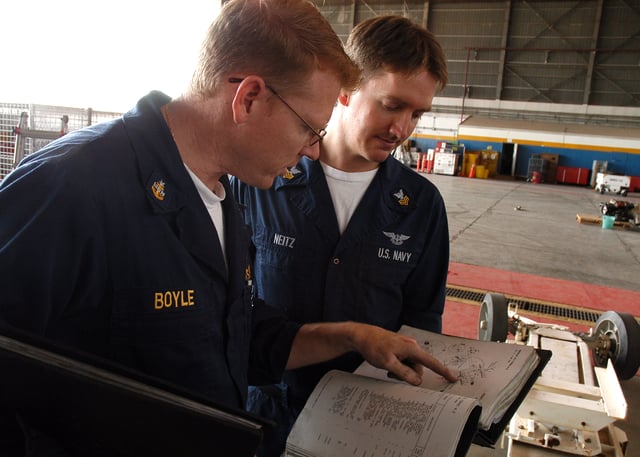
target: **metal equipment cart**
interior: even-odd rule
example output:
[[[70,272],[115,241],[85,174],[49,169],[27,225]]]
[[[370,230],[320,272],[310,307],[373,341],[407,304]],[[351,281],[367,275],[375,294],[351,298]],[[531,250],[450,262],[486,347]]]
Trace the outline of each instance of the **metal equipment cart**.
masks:
[[[538,323],[519,315],[517,305],[508,302],[503,295],[489,293],[485,297],[481,307],[478,338],[482,340],[503,341],[516,344],[524,344],[553,351],[551,359],[512,419],[505,435],[508,439],[508,457],[582,456],[625,457],[628,440],[626,434],[614,425],[615,421],[625,419],[627,412],[627,404],[619,382],[635,376],[640,366],[640,326],[633,315],[611,311],[604,312],[588,334],[575,333],[560,325]],[[514,339],[507,339],[508,334],[512,334]]]

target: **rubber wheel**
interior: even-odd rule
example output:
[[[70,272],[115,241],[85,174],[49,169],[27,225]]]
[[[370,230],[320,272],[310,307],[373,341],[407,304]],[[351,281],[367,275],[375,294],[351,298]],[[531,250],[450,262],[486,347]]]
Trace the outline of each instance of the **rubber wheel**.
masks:
[[[606,367],[609,357],[612,361],[618,378],[622,380],[627,380],[632,378],[637,372],[640,366],[640,326],[632,314],[624,313],[620,313],[612,311],[607,311],[600,316],[595,325],[594,335],[597,337],[602,335],[608,338],[610,342],[608,350],[598,347],[593,348],[592,352],[596,366],[601,367]]]
[[[508,334],[508,306],[507,301],[503,295],[489,293],[485,295],[480,312],[478,332],[478,339],[482,341],[497,341],[504,342]]]

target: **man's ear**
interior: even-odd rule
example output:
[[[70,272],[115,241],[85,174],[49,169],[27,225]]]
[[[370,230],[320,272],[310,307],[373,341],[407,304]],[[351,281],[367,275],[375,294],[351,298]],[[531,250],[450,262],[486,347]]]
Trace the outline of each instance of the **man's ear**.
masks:
[[[350,92],[345,90],[341,89],[339,94],[338,97],[338,101],[341,105],[346,106],[349,104]]]
[[[257,76],[247,76],[239,83],[233,98],[232,103],[233,118],[236,123],[243,123],[255,109],[255,102],[260,98],[265,96],[267,90],[263,79]]]

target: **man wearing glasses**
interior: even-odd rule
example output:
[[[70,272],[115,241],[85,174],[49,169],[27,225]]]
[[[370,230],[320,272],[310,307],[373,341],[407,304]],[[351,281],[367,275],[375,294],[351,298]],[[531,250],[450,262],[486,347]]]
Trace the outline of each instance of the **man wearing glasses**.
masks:
[[[436,187],[389,155],[411,135],[421,115],[430,110],[434,95],[447,81],[446,59],[439,44],[430,32],[402,17],[382,16],[359,23],[350,34],[346,46],[347,52],[363,71],[358,89],[343,88],[320,146],[318,162],[308,155],[276,180],[269,190],[256,189],[237,179],[232,181],[232,188],[251,228],[256,251],[256,284],[258,292],[267,302],[279,305],[296,322],[355,321],[370,323],[395,331],[403,324],[439,332],[445,299],[449,254],[448,225],[443,200]],[[352,371],[363,361],[359,355],[352,353],[327,363],[288,371],[280,384],[250,387],[249,410],[273,419],[283,426],[278,437],[266,443],[259,453],[260,457],[275,457],[281,453],[289,430],[319,378],[330,369]]]
[[[312,147],[318,143],[326,134],[326,130],[323,128],[317,130],[313,127],[293,108],[278,94],[274,88],[269,85],[264,86],[287,107],[304,125],[308,129],[307,133],[310,137],[307,143],[307,147]],[[233,77],[228,79],[230,83],[241,83],[243,80],[243,78],[237,78]]]
[[[359,74],[330,26],[311,3],[300,0],[230,0],[209,29],[189,91],[175,100],[153,91],[121,118],[68,134],[25,160],[0,184],[0,291],[0,324],[17,328],[130,367],[230,407],[244,408],[248,384],[277,383],[284,370],[327,360],[350,351],[360,351],[369,361],[416,385],[423,370],[401,363],[408,358],[454,379],[450,372],[413,342],[375,326],[349,322],[309,324],[291,322],[253,294],[249,234],[230,192],[228,173],[264,189],[302,157],[317,158],[320,127],[328,123],[340,86],[353,87]],[[17,412],[0,402],[0,455],[105,455],[94,442],[90,452],[72,424],[59,424],[46,404],[24,405]],[[63,426],[65,439],[54,430]]]

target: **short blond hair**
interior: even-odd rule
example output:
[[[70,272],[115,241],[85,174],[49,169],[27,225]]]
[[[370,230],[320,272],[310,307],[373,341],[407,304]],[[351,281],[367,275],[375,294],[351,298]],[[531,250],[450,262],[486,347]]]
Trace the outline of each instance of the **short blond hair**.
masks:
[[[306,0],[231,0],[223,6],[219,15],[210,27],[202,47],[197,67],[192,78],[191,91],[203,97],[212,94],[218,85],[225,82],[224,78],[231,75],[257,74],[276,87],[293,90],[302,89],[309,75],[317,68],[335,73],[343,87],[354,88],[360,76],[360,70],[347,55],[341,42],[327,21],[313,4]]]

